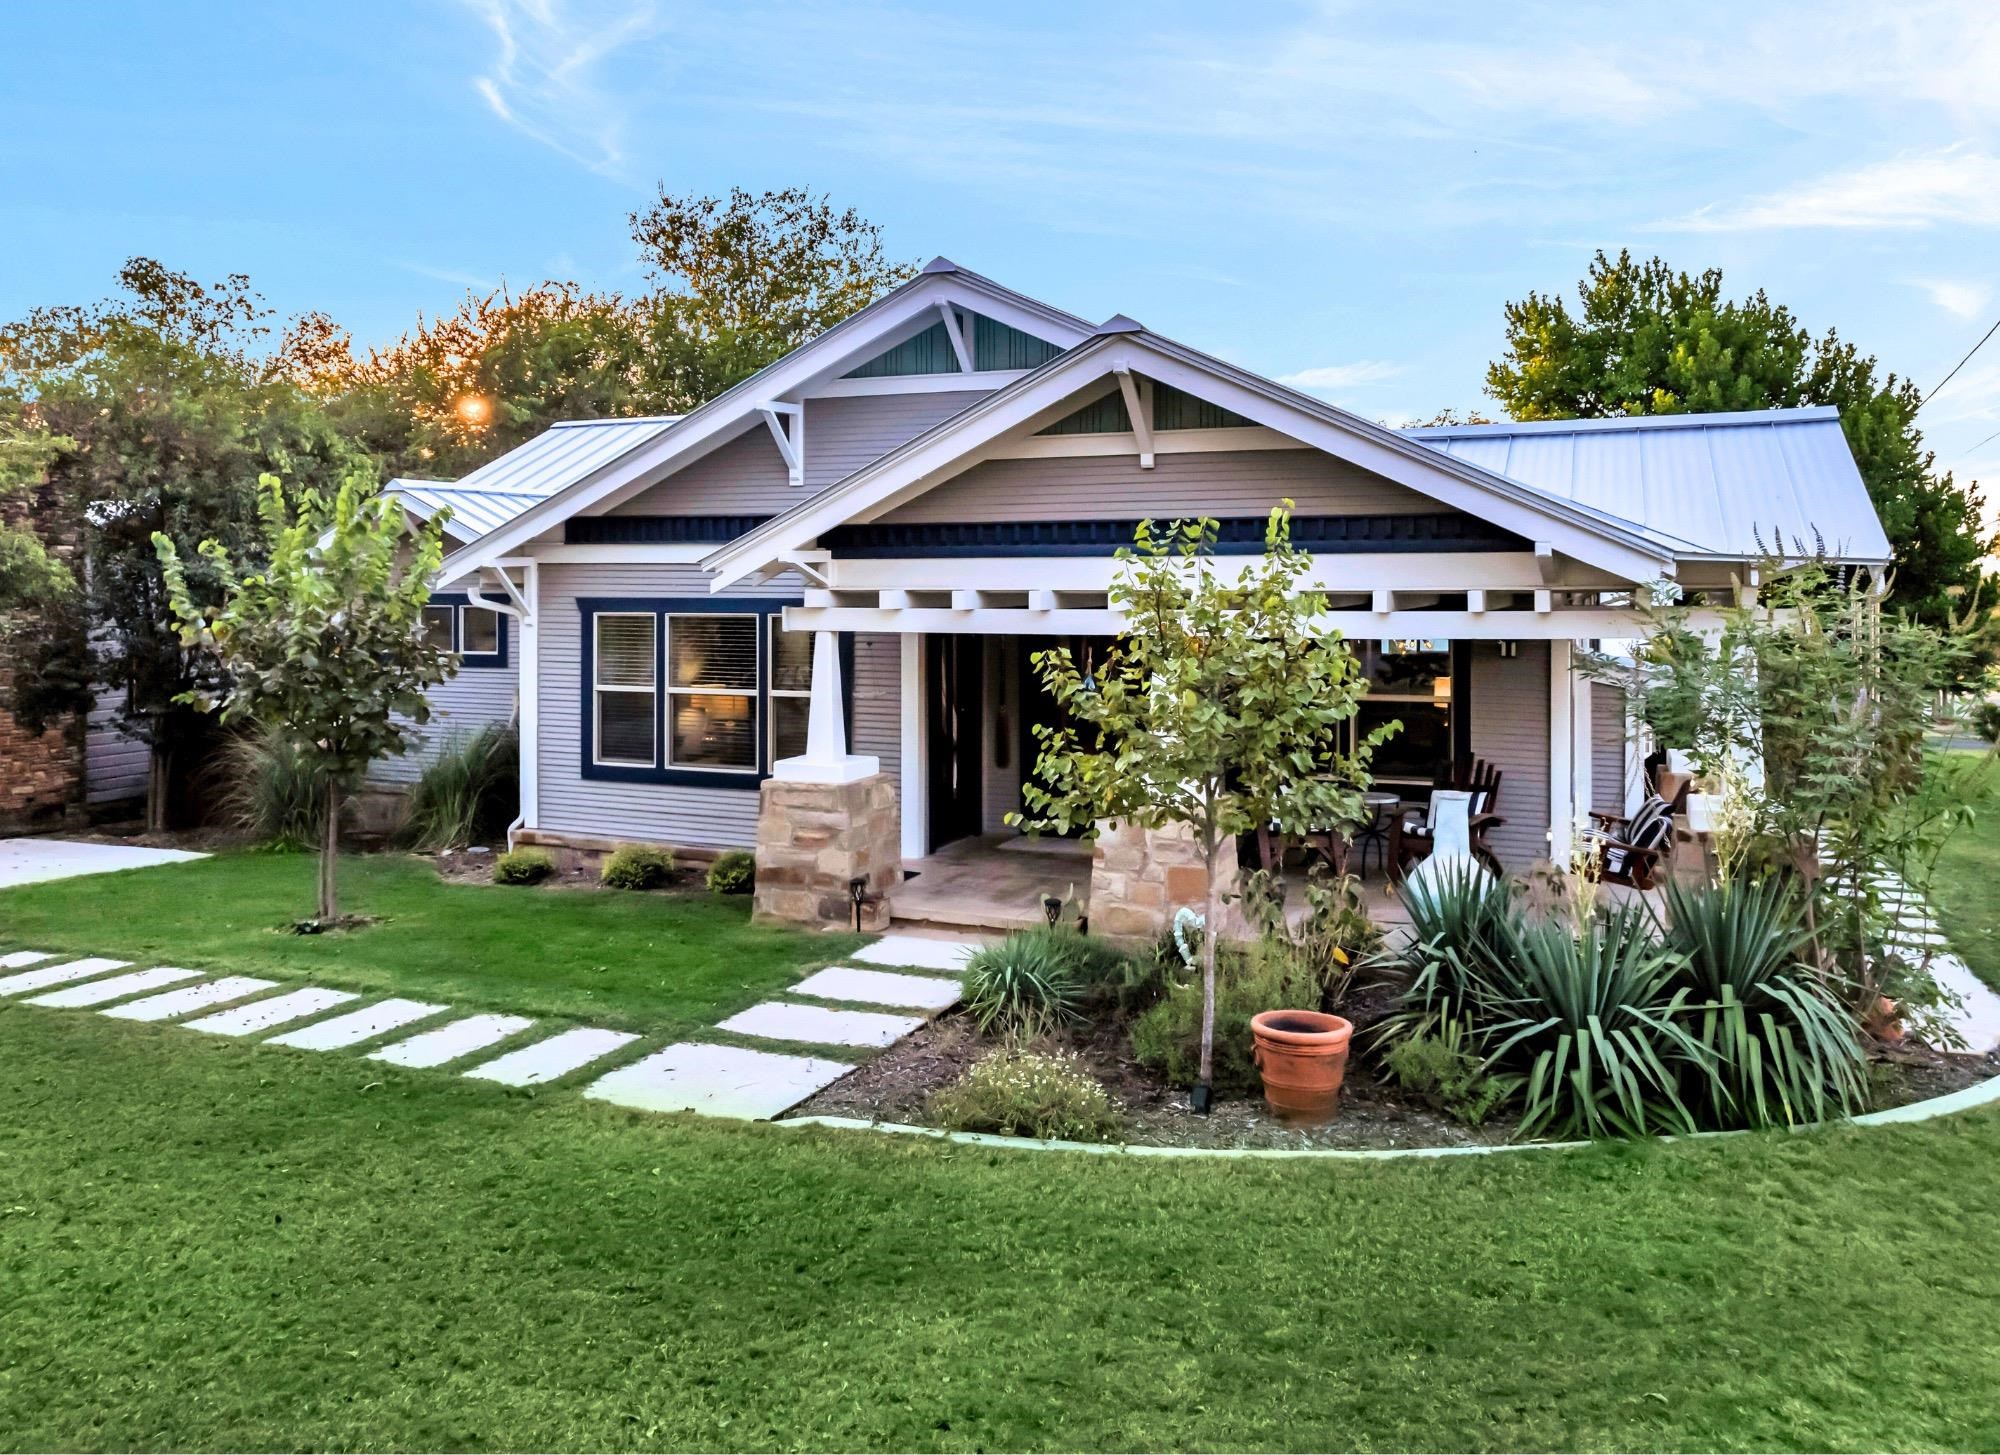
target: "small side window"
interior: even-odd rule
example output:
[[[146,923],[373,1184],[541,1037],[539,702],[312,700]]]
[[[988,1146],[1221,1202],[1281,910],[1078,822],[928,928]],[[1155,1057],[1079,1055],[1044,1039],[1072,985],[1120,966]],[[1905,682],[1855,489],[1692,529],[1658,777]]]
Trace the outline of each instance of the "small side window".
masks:
[[[457,649],[454,633],[455,619],[455,608],[448,605],[428,605],[423,608],[422,617],[425,642],[439,652],[450,652]]]
[[[461,609],[461,652],[470,655],[496,655],[499,650],[499,613],[491,609],[467,606]]]

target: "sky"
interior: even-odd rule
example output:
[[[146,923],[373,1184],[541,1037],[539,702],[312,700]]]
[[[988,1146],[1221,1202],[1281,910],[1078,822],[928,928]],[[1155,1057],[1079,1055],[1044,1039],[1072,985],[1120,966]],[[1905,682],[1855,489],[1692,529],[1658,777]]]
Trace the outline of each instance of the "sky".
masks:
[[[0,318],[104,295],[123,259],[141,253],[203,278],[243,272],[282,315],[320,308],[374,344],[476,291],[556,277],[627,292],[645,284],[626,218],[658,193],[809,186],[882,225],[891,254],[919,262],[939,254],[1093,320],[1124,312],[1160,332],[1393,424],[1452,407],[1496,413],[1482,376],[1503,345],[1503,305],[1532,291],[1572,293],[1596,249],[1661,255],[1678,268],[1721,267],[1732,294],[1764,289],[1817,333],[1829,326],[1930,390],[2000,317],[2000,4],[1990,0],[1686,4],[1668,9],[1586,4],[1098,3],[689,5],[663,0],[413,0],[294,4],[10,5],[0,64]],[[1943,468],[2000,483],[2000,335],[1925,405],[1921,421]]]

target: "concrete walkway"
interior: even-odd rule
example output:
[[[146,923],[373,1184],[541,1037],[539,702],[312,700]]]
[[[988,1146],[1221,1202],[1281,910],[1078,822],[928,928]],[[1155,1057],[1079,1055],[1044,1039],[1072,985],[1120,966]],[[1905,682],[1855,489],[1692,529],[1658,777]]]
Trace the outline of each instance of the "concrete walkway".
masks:
[[[39,838],[0,838],[0,889],[20,885],[205,858],[201,853],[126,845]]]
[[[0,999],[57,1010],[90,1010],[115,1019],[173,1024],[205,1033],[320,1054],[349,1052],[386,1064],[433,1069],[514,1087],[541,1086],[590,1073],[585,1097],[643,1111],[684,1111],[735,1119],[773,1119],[856,1067],[848,1055],[885,1049],[958,1001],[956,974],[976,946],[966,942],[892,934],[858,953],[872,968],[833,966],[814,972],[780,998],[760,1003],[721,1022],[716,1032],[769,1046],[756,1048],[718,1041],[686,1041],[647,1050],[642,1035],[608,1028],[560,1025],[496,1013],[462,1014],[449,1005],[392,997],[367,998],[333,988],[163,966],[144,968],[106,957],[69,958],[37,950],[0,951]],[[838,1056],[817,1054],[816,1047],[844,1048]]]

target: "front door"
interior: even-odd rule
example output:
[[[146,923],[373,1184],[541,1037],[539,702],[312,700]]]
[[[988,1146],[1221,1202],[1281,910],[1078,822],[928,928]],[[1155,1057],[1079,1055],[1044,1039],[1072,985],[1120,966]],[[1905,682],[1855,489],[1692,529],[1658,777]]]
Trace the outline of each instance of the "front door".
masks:
[[[1033,663],[1034,654],[1059,647],[1067,649],[1073,661],[1087,676],[1094,672],[1114,638],[1071,635],[1063,636],[1022,636],[1009,639],[1017,655],[1022,707],[1019,717],[1019,749],[1023,783],[1033,781],[1042,743],[1034,730],[1038,725],[1051,728],[1078,726],[1075,717],[1047,691]],[[1096,748],[1094,736],[1084,740],[1085,748]],[[1078,837],[1085,831],[1081,826],[1067,836]],[[1024,799],[1019,806],[1023,812],[1030,812]]]
[[[983,826],[983,719],[984,637],[940,634],[926,637],[928,838],[931,851],[955,840],[979,834]]]

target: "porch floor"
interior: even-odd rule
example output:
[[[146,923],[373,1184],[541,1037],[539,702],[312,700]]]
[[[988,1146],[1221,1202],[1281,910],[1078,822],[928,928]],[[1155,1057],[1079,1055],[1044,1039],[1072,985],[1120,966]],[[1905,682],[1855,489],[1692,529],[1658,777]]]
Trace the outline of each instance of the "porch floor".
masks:
[[[1092,850],[1088,844],[1049,838],[1027,839],[1009,833],[956,840],[924,858],[905,861],[906,880],[892,893],[891,913],[898,924],[918,924],[957,929],[1004,931],[1043,924],[1042,895],[1072,896],[1073,913],[1088,913]],[[1394,927],[1408,924],[1407,911],[1379,868],[1361,880],[1366,913],[1378,925]],[[1286,905],[1295,921],[1305,910],[1298,874],[1292,875]]]

